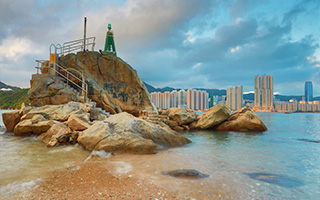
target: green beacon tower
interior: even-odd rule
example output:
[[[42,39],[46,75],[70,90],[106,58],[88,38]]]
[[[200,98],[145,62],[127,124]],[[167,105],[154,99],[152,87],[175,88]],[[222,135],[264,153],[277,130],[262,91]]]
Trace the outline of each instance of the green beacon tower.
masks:
[[[106,37],[105,47],[104,51],[112,52],[117,56],[114,40],[114,35],[112,30],[111,29],[111,24],[108,24],[108,29]]]

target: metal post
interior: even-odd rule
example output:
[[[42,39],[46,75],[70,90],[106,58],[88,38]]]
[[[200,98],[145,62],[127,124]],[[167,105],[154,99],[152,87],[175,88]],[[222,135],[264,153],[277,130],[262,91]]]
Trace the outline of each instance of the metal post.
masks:
[[[85,69],[85,63],[86,51],[85,47],[86,49],[86,24],[87,20],[85,16],[84,23],[84,52],[83,63],[82,78],[82,95],[86,96],[85,95],[84,89],[85,85],[84,83],[85,83],[84,77]]]
[[[84,52],[86,48],[86,27],[87,19],[85,16],[84,21]]]

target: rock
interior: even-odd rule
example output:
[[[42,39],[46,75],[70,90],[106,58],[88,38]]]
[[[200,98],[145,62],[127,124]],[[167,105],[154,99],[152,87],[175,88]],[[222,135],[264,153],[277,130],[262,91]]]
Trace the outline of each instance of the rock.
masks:
[[[63,79],[55,76],[49,76],[46,74],[33,74],[32,77],[30,90],[28,92],[28,96],[30,100],[32,106],[36,106],[55,105],[65,104],[71,101],[83,102],[83,98],[79,95],[80,93],[76,89],[72,89],[68,87],[63,83]],[[45,71],[42,72],[45,73]]]
[[[14,134],[18,136],[24,136],[31,135],[33,132],[32,127],[32,123],[31,119],[27,119],[27,120],[22,121],[17,124],[14,129]]]
[[[92,120],[90,121],[99,120],[99,109],[97,108],[94,108],[90,109],[90,120]]]
[[[186,178],[190,179],[205,178],[210,176],[206,174],[204,174],[196,170],[192,169],[178,169],[180,170],[175,170],[164,172],[162,172],[162,174],[172,176],[178,178]]]
[[[187,125],[181,125],[184,129],[185,130],[190,130],[190,127]]]
[[[258,116],[247,106],[239,110],[234,112],[228,119],[228,120],[224,122],[215,128],[216,130],[221,131],[236,131],[240,132],[249,131],[265,131],[268,129],[267,128]]]
[[[90,124],[89,124],[85,121],[79,117],[78,117],[75,115],[71,115],[68,119],[67,124],[69,128],[73,131],[82,131],[90,127]]]
[[[118,114],[112,115],[103,122],[99,121],[95,123],[85,131],[79,134],[78,143],[85,148],[89,150],[103,150],[110,153],[122,153],[126,152],[133,153],[155,153],[157,149],[157,144],[163,145],[176,146],[190,143],[191,141],[170,129],[164,128],[162,126],[145,121],[125,112],[123,112]]]
[[[88,97],[92,100],[97,103],[97,106],[113,114],[124,111],[132,114],[138,117],[140,109],[141,110],[157,111],[156,107],[152,104],[150,96],[146,87],[136,71],[128,64],[118,57],[111,53],[105,52],[100,53],[98,52],[88,51],[84,57],[83,51],[76,54],[70,54],[59,57],[59,64],[70,71],[81,79],[82,77],[81,73],[84,68],[83,61],[85,56],[85,73],[86,82],[88,85]],[[50,68],[48,63],[44,63],[41,67],[42,74],[34,74],[31,83],[31,87],[28,93],[32,106],[40,106],[56,104],[63,104],[72,101],[83,102],[84,97],[79,95],[79,93],[74,91],[74,89],[69,90],[67,86],[64,85],[62,81],[51,78],[54,74]],[[80,85],[81,81],[72,78],[75,83]]]
[[[47,121],[41,121],[34,124],[32,124],[32,132],[37,135],[47,132],[47,130],[51,128],[51,127],[54,123],[54,121],[53,120],[49,120]]]
[[[82,114],[88,112],[89,110],[92,106],[91,104],[87,104],[76,102],[68,102],[70,103],[59,105],[48,105],[40,107],[35,107],[22,117],[21,120],[30,119],[34,117],[36,115],[42,115],[45,119],[50,120],[63,121],[61,122],[68,120],[69,116],[73,114]]]
[[[58,138],[63,135],[72,131],[62,123],[58,123],[58,122],[51,126],[51,127],[48,131],[40,135],[41,141],[47,144],[47,147],[51,147],[56,146],[59,144]]]
[[[29,106],[24,103],[22,103],[21,106],[19,113],[21,116],[22,116],[29,112],[29,111],[33,108]]]
[[[172,107],[174,108],[170,108],[167,110],[167,114],[170,120],[176,121],[179,124],[177,125],[182,125],[191,123],[191,122],[195,121],[195,120],[197,116],[195,113],[187,112],[187,110],[183,108],[176,108]]]
[[[195,122],[193,122],[190,126],[191,129],[208,129],[212,128],[217,125],[221,124],[222,122],[227,120],[230,115],[230,111],[228,107],[224,104],[219,104],[211,108],[206,112],[201,115],[198,116]]]
[[[31,120],[33,124],[43,121],[47,121],[46,120],[42,115],[38,114],[37,114],[33,116]]]
[[[172,129],[176,131],[180,131],[184,130],[184,128],[180,126],[176,126]]]
[[[15,126],[19,123],[21,116],[19,113],[19,111],[15,111],[15,112],[2,113],[2,117],[4,125],[5,125],[7,131],[13,131]]]
[[[170,128],[173,128],[179,125],[178,124],[177,122],[172,120],[168,120],[167,124],[168,124]]]

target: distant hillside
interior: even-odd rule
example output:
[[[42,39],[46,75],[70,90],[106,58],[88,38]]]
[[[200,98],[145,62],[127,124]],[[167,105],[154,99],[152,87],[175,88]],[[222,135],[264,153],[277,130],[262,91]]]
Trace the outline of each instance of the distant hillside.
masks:
[[[167,87],[161,88],[156,88],[152,86],[145,82],[144,83],[147,88],[149,92],[149,93],[156,92],[164,92],[168,91],[170,92],[174,90],[177,90],[178,91],[182,89],[178,88]],[[199,90],[203,90],[207,91],[209,95],[216,95],[220,96],[222,95],[226,95],[226,90],[222,89],[222,90],[217,89],[213,89],[197,88],[193,88]],[[183,89],[186,90],[187,90],[187,88]]]
[[[7,90],[7,88],[12,89],[12,91],[20,90],[21,88],[13,86],[8,85],[0,81],[0,91],[2,88],[6,88]]]
[[[23,102],[28,103],[30,103],[29,99],[27,94],[29,89],[18,89],[20,90],[12,91],[0,91],[0,109],[13,109],[18,108],[18,110]]]
[[[168,91],[170,92],[174,90],[176,89],[175,88],[169,87],[160,88],[156,88],[150,85],[145,82],[144,83],[147,88],[149,93],[156,92],[164,92]],[[181,89],[177,89],[175,90],[180,90]]]

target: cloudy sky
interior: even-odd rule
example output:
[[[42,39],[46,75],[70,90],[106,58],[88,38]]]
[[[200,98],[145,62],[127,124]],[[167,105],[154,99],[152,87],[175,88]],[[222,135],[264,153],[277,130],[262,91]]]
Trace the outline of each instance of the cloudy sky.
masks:
[[[178,88],[209,88],[224,89],[238,85],[244,85],[244,92],[253,91],[254,75],[272,74],[274,78],[274,91],[281,94],[289,94],[300,95],[304,94],[304,82],[310,79],[313,83],[315,96],[320,96],[320,0],[138,0],[100,0],[51,0],[0,0],[0,80],[8,84],[23,87],[28,87],[31,74],[36,72],[34,59],[49,59],[49,47],[51,43],[63,43],[67,41],[83,38],[83,22],[85,15],[88,19],[87,30],[87,36],[93,36],[97,38],[96,50],[103,49],[104,45],[107,24],[112,23],[118,55],[136,69],[143,80],[152,85],[158,87],[170,86]]]

